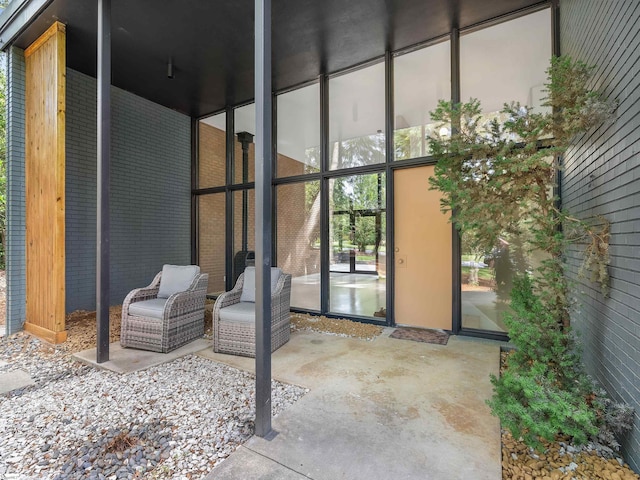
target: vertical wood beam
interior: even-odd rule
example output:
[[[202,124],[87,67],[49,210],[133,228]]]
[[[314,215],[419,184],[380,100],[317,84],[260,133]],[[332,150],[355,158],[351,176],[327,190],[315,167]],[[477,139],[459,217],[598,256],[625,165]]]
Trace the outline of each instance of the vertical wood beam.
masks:
[[[97,319],[97,363],[102,363],[109,360],[109,318],[110,284],[110,222],[109,211],[111,140],[111,101],[110,96],[111,74],[111,0],[98,0],[98,36],[97,97],[97,234],[96,257],[96,297]]]
[[[57,21],[25,50],[25,162],[26,264],[26,315],[25,330],[52,343],[60,343],[66,340],[65,321],[65,92],[66,84],[65,25]]]
[[[272,98],[271,75],[271,0],[255,0],[255,94],[256,116],[255,181],[255,229],[256,263],[256,408],[255,434],[263,438],[271,432],[271,290],[270,286],[272,242],[272,157]]]

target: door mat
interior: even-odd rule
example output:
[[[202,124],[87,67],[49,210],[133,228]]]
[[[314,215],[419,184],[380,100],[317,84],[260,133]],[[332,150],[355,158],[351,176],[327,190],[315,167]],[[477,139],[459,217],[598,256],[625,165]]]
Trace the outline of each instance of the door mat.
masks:
[[[411,340],[421,342],[442,345],[447,345],[449,337],[448,333],[439,330],[405,327],[397,328],[390,336],[391,338]]]

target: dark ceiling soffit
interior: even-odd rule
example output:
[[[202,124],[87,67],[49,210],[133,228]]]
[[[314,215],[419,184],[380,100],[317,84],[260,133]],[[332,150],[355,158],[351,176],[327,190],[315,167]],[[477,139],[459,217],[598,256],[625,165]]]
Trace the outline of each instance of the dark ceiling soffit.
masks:
[[[0,15],[0,49],[7,49],[9,45],[15,43],[35,25],[41,15],[50,7],[56,3],[54,0],[14,0]],[[462,27],[461,32],[466,33],[540,10],[548,7],[552,4],[551,0],[534,1],[525,7],[529,0],[519,0],[520,8],[508,13],[501,14],[479,22],[468,24]],[[155,102],[197,118],[205,118],[220,112],[225,111],[212,105],[190,105],[196,109],[189,113],[188,98],[182,98],[184,105],[167,103],[163,101],[161,93],[158,98],[143,95],[129,84],[120,84],[114,81],[115,85]],[[359,62],[346,68],[339,68],[332,71],[329,76],[334,77],[377,63],[382,58],[378,55],[363,61],[362,56]],[[396,48],[392,53],[396,55],[442,41],[444,35],[439,35],[425,40]],[[227,106],[230,99],[235,107],[252,103],[247,87],[233,99],[226,98]],[[317,82],[317,77],[305,79],[300,78],[296,79],[277,92],[291,91],[297,87]],[[235,79],[237,85],[242,83],[240,79]],[[457,4],[458,0],[447,0]],[[79,71],[87,73],[80,68],[75,68]],[[211,103],[213,99],[206,99]]]
[[[54,0],[14,0],[4,9],[0,15],[0,50],[6,50],[13,42],[40,14]]]
[[[552,4],[554,0],[544,0],[536,4],[468,26],[460,30],[460,35],[471,33],[495,25],[531,14],[549,8]],[[447,33],[391,52],[393,57],[399,56],[447,41],[451,38],[449,33]],[[384,56],[379,56],[338,71],[325,74],[329,78],[334,78],[380,63],[384,61]],[[320,80],[317,78],[285,88],[274,93],[276,96],[288,93],[310,85],[317,84]],[[196,118],[196,120],[203,120],[214,116],[226,112],[226,108],[209,113]],[[254,103],[253,99],[231,107],[235,109]]]

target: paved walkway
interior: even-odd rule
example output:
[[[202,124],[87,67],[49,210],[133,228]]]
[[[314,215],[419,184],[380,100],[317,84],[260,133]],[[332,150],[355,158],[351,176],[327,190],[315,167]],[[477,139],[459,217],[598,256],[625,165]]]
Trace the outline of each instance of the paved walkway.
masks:
[[[12,391],[15,390],[24,388],[35,383],[34,381],[26,371],[20,370],[14,370],[9,372],[0,373],[0,395],[3,395]],[[5,366],[8,362],[0,361],[0,366]]]
[[[331,480],[340,479],[378,479],[497,480],[501,477],[499,420],[491,415],[484,401],[491,396],[489,373],[498,374],[499,344],[451,336],[447,347],[388,338],[388,328],[386,334],[370,342],[311,333],[295,333],[291,341],[272,355],[272,368],[275,379],[308,387],[310,392],[273,421],[275,437],[269,440],[254,437],[211,472],[206,480],[297,479]],[[254,359],[217,354],[205,349],[200,355],[246,370],[253,370]]]

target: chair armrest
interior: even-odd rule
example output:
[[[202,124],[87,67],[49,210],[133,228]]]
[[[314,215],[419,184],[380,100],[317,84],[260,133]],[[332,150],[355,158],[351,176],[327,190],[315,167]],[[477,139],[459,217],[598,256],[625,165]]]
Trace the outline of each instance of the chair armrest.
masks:
[[[123,305],[145,300],[156,298],[159,290],[160,281],[162,272],[159,272],[155,277],[151,284],[145,287],[132,290],[125,298]]]
[[[165,318],[173,318],[182,315],[187,308],[192,311],[201,307],[203,308],[206,300],[206,295],[208,284],[208,274],[199,274],[194,279],[188,290],[172,294],[167,300],[165,307]],[[192,301],[196,304],[191,305]]]
[[[271,297],[272,323],[274,325],[289,318],[290,310],[291,276],[290,274],[282,274]]]
[[[239,277],[233,289],[227,292],[220,294],[216,300],[214,305],[213,312],[214,319],[218,318],[217,315],[221,309],[234,304],[239,303],[242,292],[244,281],[244,272]]]

